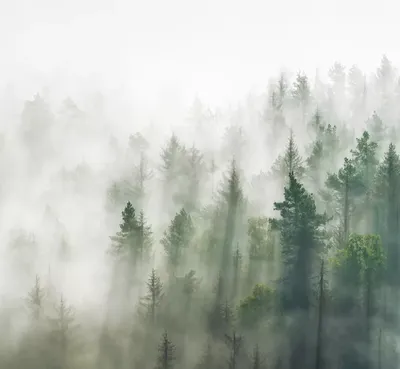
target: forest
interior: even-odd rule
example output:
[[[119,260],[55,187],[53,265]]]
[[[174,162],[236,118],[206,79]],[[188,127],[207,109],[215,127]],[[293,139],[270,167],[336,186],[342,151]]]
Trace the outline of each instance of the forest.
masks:
[[[0,150],[2,242],[0,269],[0,368],[88,369],[391,369],[400,367],[399,335],[400,331],[400,158],[396,147],[400,139],[400,78],[394,65],[385,55],[374,73],[367,75],[355,65],[349,68],[336,61],[325,80],[319,75],[283,72],[266,83],[265,94],[250,94],[235,106],[210,108],[197,97],[184,120],[163,136],[158,132],[157,123],[143,122],[141,131],[129,122],[130,135],[113,133],[113,117],[107,114],[107,101],[98,96],[95,104],[85,110],[70,96],[57,105],[39,93],[27,101],[4,101],[11,124],[1,133]]]

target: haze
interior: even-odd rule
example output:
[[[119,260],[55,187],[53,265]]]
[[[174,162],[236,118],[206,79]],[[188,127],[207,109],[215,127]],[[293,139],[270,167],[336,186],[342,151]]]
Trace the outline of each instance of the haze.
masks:
[[[177,103],[188,105],[196,93],[208,103],[216,104],[240,98],[250,89],[263,90],[269,77],[285,66],[291,70],[304,70],[313,77],[317,67],[325,72],[335,59],[347,65],[357,64],[364,70],[372,71],[383,52],[396,63],[400,58],[395,44],[399,28],[392,1],[359,1],[283,1],[275,2],[254,0],[248,1],[141,1],[76,1],[28,1],[16,0],[2,5],[0,14],[2,81],[16,83],[22,90],[44,83],[57,86],[61,83],[67,88],[81,89],[96,78],[98,83],[117,89],[121,86],[140,103],[154,104],[173,91]]]
[[[379,2],[222,0],[184,1],[106,1],[2,0],[0,10],[0,369],[13,369],[376,369],[400,368],[400,160],[397,148],[400,142],[400,88],[397,10],[389,0]]]

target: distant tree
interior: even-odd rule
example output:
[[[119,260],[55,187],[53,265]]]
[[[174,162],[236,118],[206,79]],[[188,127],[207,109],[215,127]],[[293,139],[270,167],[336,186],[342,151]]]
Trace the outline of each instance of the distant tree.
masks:
[[[152,269],[151,273],[146,284],[147,288],[147,293],[142,300],[141,305],[145,307],[147,316],[149,316],[151,323],[155,322],[157,311],[157,309],[160,305],[164,295],[163,290],[163,285],[160,278],[157,274],[155,269]]]
[[[351,216],[354,211],[357,197],[361,195],[366,191],[360,175],[357,171],[353,161],[345,157],[343,167],[339,170],[337,174],[333,174],[329,173],[325,184],[327,189],[321,193],[328,206],[335,215],[339,215],[339,217],[343,231],[344,238],[343,242],[346,243],[350,231],[351,223],[350,225]]]
[[[76,342],[73,341],[76,333],[76,328],[77,328],[74,317],[74,313],[72,307],[68,305],[63,297],[61,297],[58,305],[55,310],[56,316],[50,319],[51,327],[50,329],[51,351],[52,360],[54,367],[61,368],[67,368],[74,357],[76,357]],[[75,351],[71,350],[75,349]]]
[[[367,120],[366,125],[367,129],[371,134],[371,139],[375,142],[380,143],[385,139],[386,135],[387,128],[379,116],[375,110],[371,118]]]
[[[41,285],[39,276],[36,276],[35,283],[31,290],[28,294],[27,303],[28,309],[29,309],[33,319],[36,321],[38,321],[44,317],[44,305],[45,293],[43,288]]]
[[[286,182],[289,175],[292,171],[298,178],[302,178],[305,171],[305,169],[303,165],[303,161],[298,151],[298,148],[296,144],[294,139],[293,132],[291,132],[285,152],[283,156],[278,157],[272,169],[273,174],[284,180],[284,184]]]
[[[112,241],[112,246],[111,251],[113,255],[119,258],[127,258],[130,262],[135,261],[138,255],[137,242],[138,224],[135,212],[135,210],[129,201],[122,213],[122,222],[119,226],[120,230],[115,236],[109,237]]]
[[[232,335],[225,335],[225,340],[230,352],[229,355],[227,368],[230,369],[237,369],[239,366],[239,356],[241,352],[243,340],[243,338],[235,332],[233,332]]]
[[[174,344],[170,340],[168,336],[167,332],[164,332],[160,343],[158,349],[157,363],[155,369],[173,369],[176,358],[176,348]]]
[[[302,123],[302,127],[305,127],[307,113],[309,106],[311,102],[311,92],[309,84],[308,77],[304,74],[298,73],[292,89],[292,96],[296,105],[300,107],[301,111]]]
[[[175,274],[178,267],[182,261],[182,259],[185,249],[187,249],[191,241],[194,234],[194,227],[190,215],[182,208],[179,213],[176,214],[168,228],[164,233],[164,236],[161,241],[167,256],[168,263],[172,274]]]

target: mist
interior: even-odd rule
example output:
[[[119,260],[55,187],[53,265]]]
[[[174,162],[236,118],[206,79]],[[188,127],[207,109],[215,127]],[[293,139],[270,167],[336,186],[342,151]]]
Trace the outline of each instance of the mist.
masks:
[[[396,48],[398,28],[395,8],[388,2],[355,3],[316,1],[270,3],[257,0],[188,2],[182,1],[30,1],[16,0],[0,7],[0,178],[0,332],[0,368],[69,368],[214,369],[399,368],[400,228],[400,161],[397,150],[399,142],[400,54]]]

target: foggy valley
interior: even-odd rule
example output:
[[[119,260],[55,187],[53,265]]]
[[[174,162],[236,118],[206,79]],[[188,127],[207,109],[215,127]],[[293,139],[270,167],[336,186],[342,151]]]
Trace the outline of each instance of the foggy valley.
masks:
[[[272,14],[286,14],[283,26],[298,34],[274,36],[269,33],[280,28],[277,20],[262,19],[261,4],[256,0],[245,6],[234,0],[227,11],[222,2],[186,5],[176,0],[168,6],[153,1],[141,7],[117,0],[115,8],[104,0],[95,5],[88,0],[58,7],[42,0],[36,6],[20,1],[27,11],[19,13],[16,5],[10,5],[0,29],[5,58],[0,62],[1,94],[0,99],[0,368],[9,369],[129,369],[394,369],[400,367],[400,156],[400,75],[396,64],[385,51],[394,43],[389,34],[377,48],[374,36],[368,33],[375,57],[348,27],[334,34],[327,30],[335,21],[321,5],[314,4],[321,17],[314,25],[327,24],[318,43],[311,25],[291,24],[296,12],[310,15],[307,9],[290,4],[270,8]],[[340,20],[345,28],[357,10],[349,7]],[[363,51],[356,55],[352,41]]]

